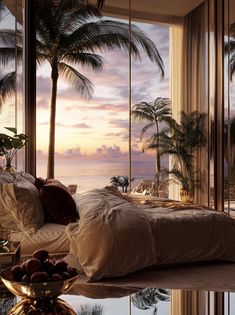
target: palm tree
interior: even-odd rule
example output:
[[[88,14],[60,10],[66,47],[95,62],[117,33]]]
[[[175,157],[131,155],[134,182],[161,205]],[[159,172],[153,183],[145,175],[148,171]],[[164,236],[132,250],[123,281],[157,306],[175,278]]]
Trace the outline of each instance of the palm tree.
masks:
[[[37,19],[37,53],[39,62],[48,61],[51,67],[51,102],[50,131],[48,157],[48,177],[54,177],[54,159],[55,137],[56,104],[57,90],[57,85],[59,76],[63,77],[68,82],[84,97],[91,97],[93,90],[92,82],[78,71],[78,66],[86,66],[95,71],[101,70],[103,65],[102,57],[96,53],[117,49],[128,49],[129,28],[128,24],[109,20],[103,20],[101,13],[95,6],[91,5],[80,6],[77,1],[60,1],[55,5],[54,0],[38,0]],[[151,61],[155,62],[163,73],[163,63],[158,51],[152,41],[146,37],[137,27],[133,26],[132,31],[130,44],[132,53],[135,57],[139,57],[139,53],[137,43],[140,44],[147,54]],[[99,20],[88,22],[93,18]]]
[[[193,196],[195,192],[195,188],[200,186],[200,182],[198,173],[195,169],[194,162],[195,154],[198,150],[198,149],[206,144],[205,127],[205,123],[206,113],[202,113],[195,111],[188,114],[183,111],[182,110],[179,124],[173,119],[169,120],[169,128],[167,132],[157,135],[160,141],[151,144],[151,148],[158,148],[160,142],[164,142],[164,145],[160,146],[161,155],[166,154],[175,156],[175,162],[172,169],[169,171],[164,171],[168,174],[172,174],[176,180],[180,183],[183,189],[186,190]]]
[[[110,178],[110,184],[113,186],[118,186],[116,187],[120,186],[120,176],[114,176]]]
[[[168,290],[159,288],[160,289],[154,288],[146,288],[136,293],[131,296],[131,300],[134,306],[139,309],[145,310],[153,308],[154,310],[154,314],[157,314],[157,304],[161,301],[165,302],[169,301],[169,296],[170,294]]]
[[[157,135],[160,134],[160,122],[168,122],[171,118],[171,102],[169,98],[165,98],[157,97],[154,102],[141,102],[134,105],[132,111],[132,116],[134,120],[138,120],[140,122],[148,122],[143,128],[140,135],[141,142],[146,133],[150,129],[155,128],[156,132],[153,134]],[[156,179],[157,197],[159,194],[159,184],[160,178],[159,178],[161,171],[161,154],[159,148],[159,142],[156,136],[155,139],[158,145],[155,147],[156,153]],[[143,147],[143,151],[149,149],[148,144],[148,139]]]
[[[81,74],[79,67],[85,66],[95,71],[101,70],[104,62],[98,52],[110,51],[116,49],[127,49],[130,47],[133,57],[140,58],[138,47],[139,44],[143,49],[151,61],[157,65],[164,76],[164,65],[159,53],[153,42],[148,38],[144,34],[137,26],[132,25],[131,37],[129,31],[129,25],[125,23],[109,20],[102,19],[100,8],[104,2],[100,0],[98,6],[89,4],[81,5],[81,0],[41,0],[37,2],[37,17],[36,24],[37,36],[36,40],[37,56],[37,62],[39,66],[48,61],[51,68],[51,95],[50,118],[50,129],[48,155],[48,161],[47,176],[53,179],[54,175],[55,130],[56,114],[57,84],[60,77],[66,80],[70,85],[76,89],[81,96],[88,98],[92,96],[93,90],[92,82],[88,78]],[[0,52],[0,63],[5,63],[6,56],[1,47]],[[10,54],[8,61],[13,60],[14,56]],[[1,32],[0,38],[3,38],[5,32]]]
[[[15,71],[11,71],[13,72],[8,73],[1,78],[0,81],[0,108],[1,110],[2,104],[8,99],[6,98],[10,97],[14,96],[16,87],[15,76]],[[14,53],[15,43],[16,45],[16,39],[18,36],[18,31],[13,38],[11,30],[9,36],[8,37],[8,33],[5,29],[4,32],[0,31],[0,38],[5,45],[6,41],[9,46],[10,44],[10,52],[8,48],[8,53],[10,54]],[[5,3],[1,0],[0,1],[0,24],[4,17],[4,13],[6,9]],[[5,64],[8,62],[7,50],[3,47],[1,48],[0,49],[0,53],[4,54],[3,55],[2,63]]]
[[[119,181],[120,183],[121,188],[122,186],[122,191],[123,193],[127,193],[127,190],[129,186],[129,180],[128,176],[121,176]]]
[[[117,187],[121,187],[123,193],[127,193],[127,190],[129,186],[129,180],[128,176],[114,176],[110,178],[110,184]],[[134,178],[132,178],[131,181],[134,181]]]

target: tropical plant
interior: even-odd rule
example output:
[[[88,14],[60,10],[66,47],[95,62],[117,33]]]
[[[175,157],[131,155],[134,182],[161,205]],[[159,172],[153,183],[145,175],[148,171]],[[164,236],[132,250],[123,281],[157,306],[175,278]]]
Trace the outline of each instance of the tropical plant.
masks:
[[[11,168],[11,163],[17,152],[19,150],[25,146],[25,145],[28,141],[28,137],[24,134],[17,134],[17,128],[5,127],[5,129],[6,129],[14,134],[13,136],[10,136],[6,134],[1,133],[0,136],[0,155],[5,157],[6,161],[6,168],[9,169]]]
[[[14,96],[15,92],[16,85],[15,78],[15,71],[11,71],[13,72],[8,73],[1,77],[0,82],[0,110],[2,106],[2,104],[8,99],[6,98],[10,97]],[[15,46],[16,42],[16,38],[17,38],[19,33],[17,31],[17,37],[13,35],[11,30],[9,36],[8,35],[8,31],[6,30],[1,30],[0,33],[0,38],[3,43],[8,45],[9,51],[10,54],[14,53]],[[3,0],[0,0],[0,23],[4,18],[7,13],[6,12],[6,8],[5,4]],[[3,56],[3,57],[1,61],[4,65],[8,62],[7,50],[5,47],[1,47],[0,52]],[[21,50],[21,48],[18,49]]]
[[[118,186],[116,187],[120,186],[120,176],[114,176],[110,178],[110,184],[113,186]]]
[[[110,184],[117,187],[121,187],[123,193],[127,193],[127,192],[129,185],[129,180],[128,176],[114,176],[110,178]],[[132,181],[135,179],[133,178],[130,180]]]
[[[154,288],[146,288],[136,293],[131,296],[131,300],[134,306],[139,309],[144,310],[154,308],[154,314],[158,313],[157,312],[157,304],[161,301],[165,302],[169,301],[169,294],[170,296],[169,290],[158,288],[160,289]]]
[[[173,155],[175,159],[172,170],[164,171],[168,174],[172,174],[175,180],[181,185],[182,189],[187,190],[191,196],[194,196],[195,190],[196,188],[201,186],[199,175],[199,171],[195,169],[195,155],[199,148],[206,144],[205,122],[206,114],[195,111],[188,114],[183,111],[182,110],[179,123],[174,119],[169,120],[169,127],[168,132],[160,133],[157,137],[160,143],[164,141],[164,145],[159,148],[162,155],[164,154]],[[158,148],[159,146],[158,142],[150,144],[152,148]]]
[[[154,128],[157,131],[154,133],[154,137],[156,144],[155,148],[156,152],[156,159],[155,157],[156,165],[156,187],[157,191],[156,192],[157,196],[159,195],[160,175],[162,170],[161,165],[161,161],[160,142],[160,138],[155,135],[160,135],[161,129],[159,124],[163,122],[168,123],[171,118],[171,102],[169,98],[165,98],[157,97],[154,102],[141,102],[134,105],[132,109],[132,116],[134,120],[138,120],[140,122],[148,122],[143,128],[140,135],[140,140],[142,141],[147,131]],[[143,147],[143,151],[150,149],[153,149],[148,145],[152,142],[150,137],[144,143]]]

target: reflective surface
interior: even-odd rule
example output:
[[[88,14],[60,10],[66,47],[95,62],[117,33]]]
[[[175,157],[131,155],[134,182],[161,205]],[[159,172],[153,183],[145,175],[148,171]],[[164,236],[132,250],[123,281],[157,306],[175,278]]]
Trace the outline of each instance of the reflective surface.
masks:
[[[29,315],[27,314],[54,315],[62,314],[71,315],[76,315],[76,312],[64,301],[60,299],[52,300],[40,300],[32,302],[32,300],[28,299],[24,299],[19,302],[10,310],[8,314],[11,315]]]
[[[64,293],[68,292],[79,278],[79,275],[69,279],[61,281],[57,281],[40,283],[28,283],[16,282],[7,280],[11,269],[11,266],[2,272],[1,275],[2,282],[3,282],[9,291],[18,296],[25,298],[35,299],[44,298],[51,298],[56,297]]]

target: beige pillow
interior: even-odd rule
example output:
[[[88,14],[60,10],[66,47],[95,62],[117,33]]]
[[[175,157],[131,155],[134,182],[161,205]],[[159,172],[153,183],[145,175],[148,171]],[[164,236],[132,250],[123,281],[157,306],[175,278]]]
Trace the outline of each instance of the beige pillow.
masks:
[[[11,183],[15,182],[14,181],[14,178],[11,174],[11,173],[3,171],[0,171],[0,184]]]
[[[2,219],[1,224],[3,227],[11,229],[25,231],[30,233],[34,233],[43,225],[44,221],[44,213],[42,205],[40,201],[38,191],[34,185],[27,181],[20,181],[15,184],[5,184],[1,185],[2,203],[2,208],[4,208],[0,210],[0,219]],[[14,223],[14,225],[11,224]]]

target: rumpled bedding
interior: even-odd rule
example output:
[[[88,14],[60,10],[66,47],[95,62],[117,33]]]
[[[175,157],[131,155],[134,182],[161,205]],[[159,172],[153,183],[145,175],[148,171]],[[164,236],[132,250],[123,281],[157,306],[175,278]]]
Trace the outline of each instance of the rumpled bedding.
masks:
[[[77,257],[84,271],[91,281],[94,281],[110,277],[119,277],[144,268],[173,264],[217,260],[235,261],[235,221],[223,213],[217,211],[205,209],[170,209],[158,207],[138,206],[121,197],[108,188],[96,189],[79,196],[77,201],[79,208],[80,222],[69,224],[66,231],[71,243],[70,252]]]

